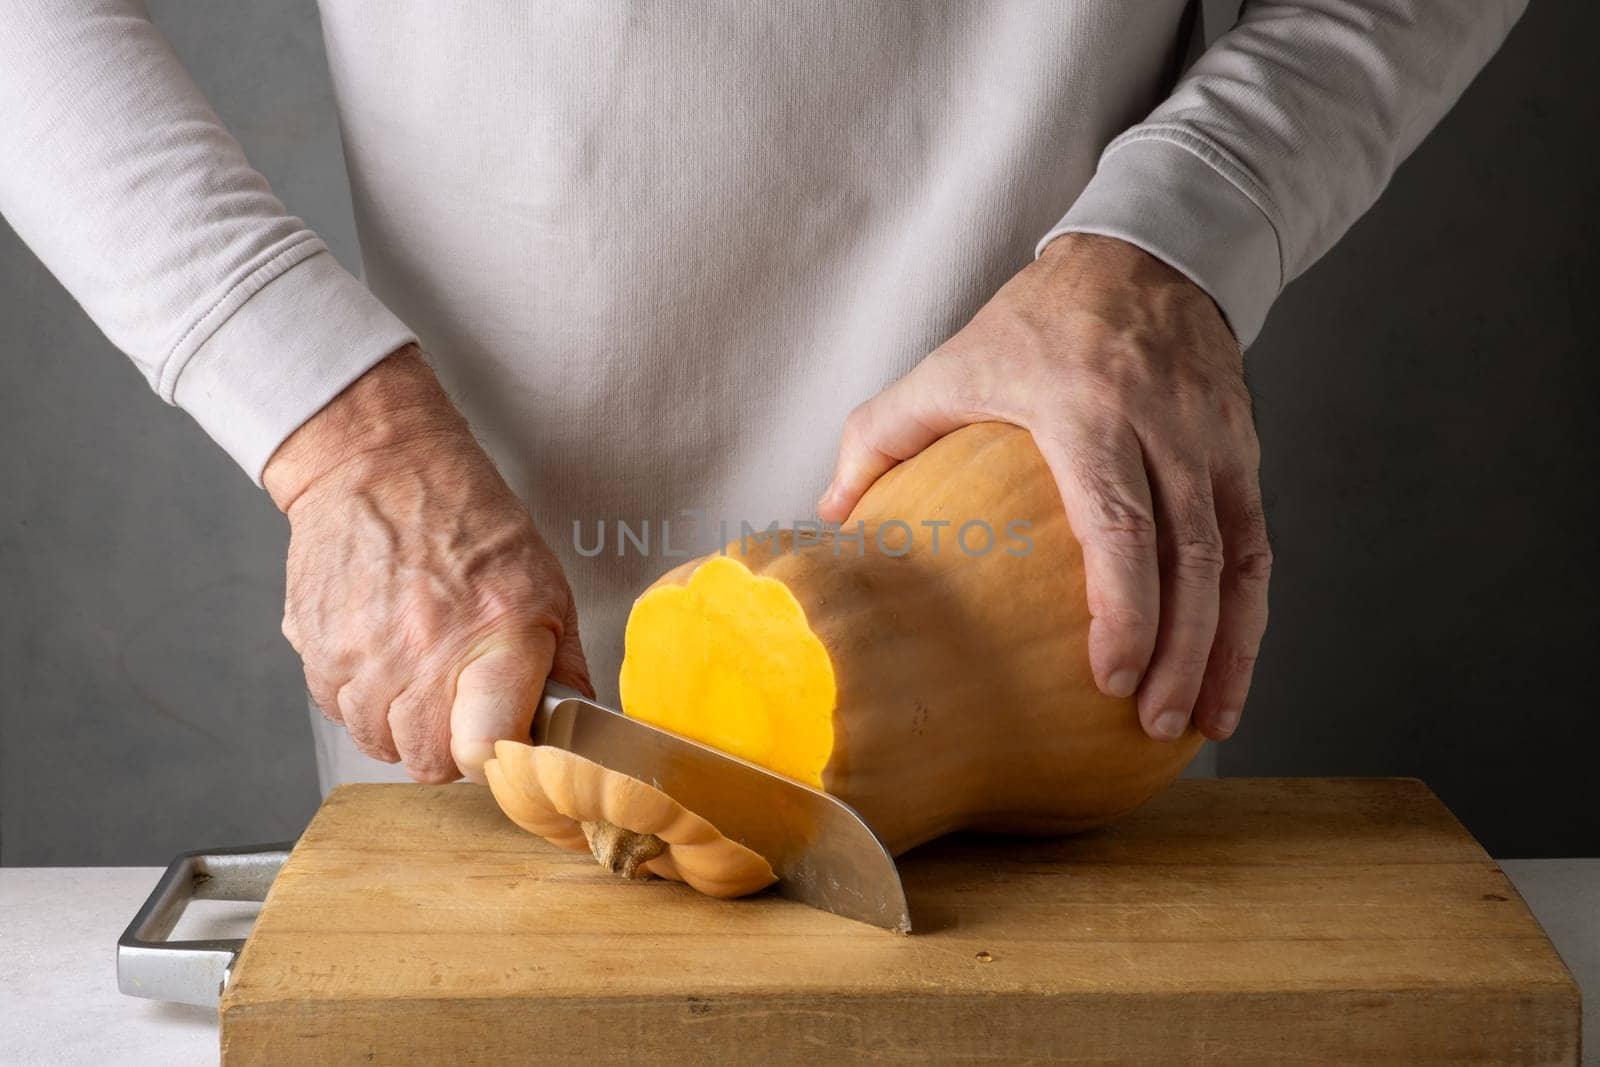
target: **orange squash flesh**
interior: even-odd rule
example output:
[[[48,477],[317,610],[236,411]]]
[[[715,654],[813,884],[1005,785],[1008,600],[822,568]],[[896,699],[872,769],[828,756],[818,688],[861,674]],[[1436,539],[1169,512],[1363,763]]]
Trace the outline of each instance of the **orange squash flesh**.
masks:
[[[854,805],[896,853],[945,833],[963,829],[1032,833],[1072,832],[1099,825],[1143,803],[1178,775],[1202,742],[1193,730],[1174,743],[1155,742],[1142,731],[1133,700],[1104,697],[1095,687],[1087,656],[1088,617],[1081,556],[1048,469],[1025,430],[989,422],[960,429],[880,478],[841,527],[846,536],[746,538],[667,574],[638,599],[628,622],[620,688],[625,713],[704,742],[840,796]]]
[[[809,624],[798,600],[781,581],[754,575],[740,560],[715,556],[696,568],[683,584],[662,584],[637,601],[627,624],[627,653],[620,680],[625,707],[633,715],[817,787],[833,749],[836,690],[831,657]]]

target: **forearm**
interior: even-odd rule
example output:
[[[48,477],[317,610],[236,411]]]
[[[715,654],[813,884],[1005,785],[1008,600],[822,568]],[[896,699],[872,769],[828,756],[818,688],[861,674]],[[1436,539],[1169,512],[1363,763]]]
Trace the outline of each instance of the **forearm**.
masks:
[[[319,237],[285,209],[221,123],[158,30],[132,0],[24,0],[6,6],[0,47],[0,212],[117,347],[129,355],[161,398],[185,408],[254,478],[283,437],[373,364],[415,337],[332,257]]]
[[[1201,56],[1164,103],[1107,148],[1095,177],[1059,225],[1045,238],[1078,230],[1126,239],[1177,267],[1217,299],[1241,343],[1253,340],[1279,290],[1321,256],[1376,199],[1402,161],[1443,116],[1501,44],[1527,0],[1438,3],[1427,0],[1258,0],[1246,4],[1240,22]]]

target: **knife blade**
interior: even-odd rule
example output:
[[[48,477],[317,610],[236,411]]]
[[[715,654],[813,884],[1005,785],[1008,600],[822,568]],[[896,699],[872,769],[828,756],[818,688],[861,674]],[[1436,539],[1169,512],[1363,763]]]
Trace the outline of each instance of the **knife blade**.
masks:
[[[852,807],[831,795],[731,755],[622,714],[557,683],[548,684],[532,723],[532,743],[560,748],[654,786],[713,824],[721,833],[765,857],[778,877],[775,890],[779,895],[839,915],[906,934],[911,930],[909,911],[895,861],[879,837]]]

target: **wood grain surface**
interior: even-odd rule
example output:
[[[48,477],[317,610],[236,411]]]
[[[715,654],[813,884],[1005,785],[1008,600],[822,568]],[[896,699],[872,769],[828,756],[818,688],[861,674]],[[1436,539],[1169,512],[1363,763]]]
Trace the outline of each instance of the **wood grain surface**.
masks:
[[[224,1063],[914,1062],[1577,1063],[1580,994],[1562,962],[1502,871],[1423,784],[1409,779],[1188,779],[1111,828],[1063,840],[947,838],[901,859],[916,933],[901,937],[769,896],[719,903],[673,883],[623,881],[512,826],[480,786],[347,785],[329,796],[277,880],[223,997],[221,1038]]]

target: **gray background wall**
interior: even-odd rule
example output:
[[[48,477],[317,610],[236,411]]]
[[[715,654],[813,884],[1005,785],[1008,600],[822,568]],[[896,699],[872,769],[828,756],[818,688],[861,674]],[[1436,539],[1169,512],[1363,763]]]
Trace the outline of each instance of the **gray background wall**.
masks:
[[[1249,360],[1265,455],[1264,477],[1278,556],[1272,623],[1243,731],[1218,753],[1222,774],[1412,774],[1426,779],[1498,856],[1600,854],[1600,813],[1590,782],[1600,726],[1591,668],[1600,640],[1600,494],[1595,480],[1600,172],[1591,141],[1600,117],[1592,70],[1600,7],[1536,3],[1501,54],[1340,247],[1285,294]],[[298,664],[278,633],[286,527],[262,495],[177,411],[164,407],[8,229],[0,228],[0,863],[11,865],[161,863],[182,848],[292,837],[315,807],[316,793]],[[190,0],[152,0],[152,13],[277,192],[352,266],[358,257],[313,0],[213,7]]]

